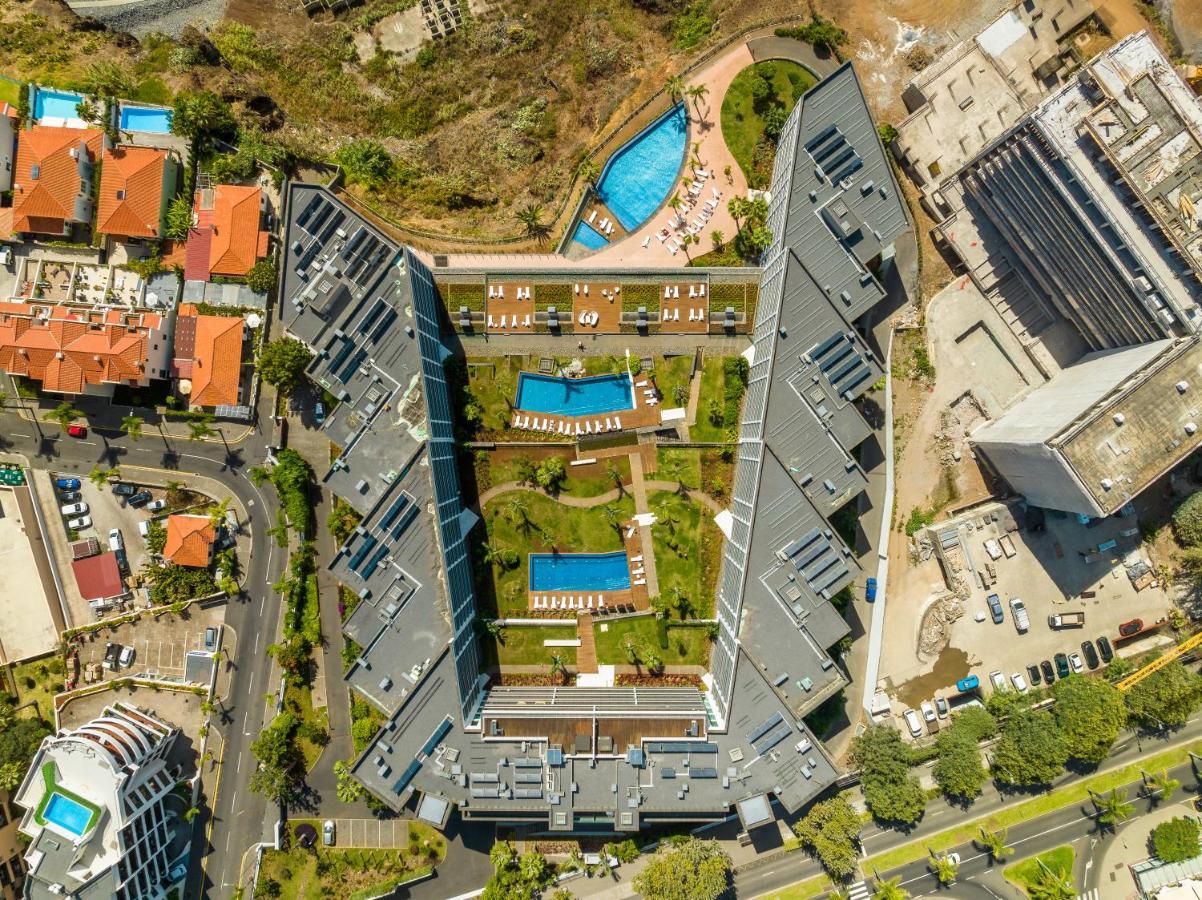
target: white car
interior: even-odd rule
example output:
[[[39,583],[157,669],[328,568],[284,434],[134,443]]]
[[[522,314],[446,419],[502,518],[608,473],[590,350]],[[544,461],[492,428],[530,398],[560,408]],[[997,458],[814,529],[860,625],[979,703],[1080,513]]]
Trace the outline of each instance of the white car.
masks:
[[[922,734],[922,725],[918,715],[913,709],[908,709],[903,712],[903,717],[912,736],[917,737]]]
[[[109,531],[108,540],[110,550],[115,551],[125,548],[122,534],[120,529],[115,528]]]
[[[80,530],[86,528],[91,527],[92,523],[90,516],[85,515],[75,518],[69,519],[67,523],[67,527],[74,530]]]
[[[88,504],[81,502],[69,504],[61,506],[61,512],[63,516],[73,516],[86,514],[90,511]]]
[[[123,646],[120,654],[119,661],[121,667],[126,668],[132,664],[135,658],[136,652],[132,646]]]
[[[1081,658],[1078,653],[1071,653],[1069,659],[1070,664],[1074,673],[1080,673],[1084,671],[1084,666]]]
[[[1029,687],[1023,673],[1016,672],[1011,675],[1011,681],[1015,689],[1020,693],[1024,693],[1028,691]]]
[[[144,507],[144,511],[159,511],[166,507],[167,503],[166,499],[158,499],[150,502]]]
[[[141,520],[138,524],[139,533],[143,539],[148,538],[149,532],[150,520]]]
[[[999,691],[1005,690],[1007,687],[1005,677],[1000,671],[995,671],[990,673],[989,678],[994,690]]]
[[[323,846],[334,846],[336,839],[336,835],[335,824],[333,820],[326,820],[323,825],[322,832]]]
[[[936,711],[933,705],[928,701],[923,701],[920,706],[924,720],[928,723],[932,723],[936,721]]]

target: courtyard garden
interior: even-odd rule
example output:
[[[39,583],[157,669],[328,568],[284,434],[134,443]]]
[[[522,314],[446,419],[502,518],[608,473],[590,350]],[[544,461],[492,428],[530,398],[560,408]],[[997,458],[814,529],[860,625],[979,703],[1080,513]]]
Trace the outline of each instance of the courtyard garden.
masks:
[[[481,494],[494,486],[513,482],[539,488],[552,495],[585,498],[600,496],[615,489],[620,483],[624,488],[629,485],[631,476],[629,459],[625,456],[602,460],[594,464],[579,466],[568,465],[572,455],[562,447],[530,447],[512,448],[500,447],[492,451],[477,451],[474,463],[477,491]]]
[[[681,619],[713,617],[715,592],[721,559],[723,536],[713,521],[711,513],[685,494],[653,490],[648,495],[649,506],[658,518],[652,532],[660,596],[659,600],[668,615]]]
[[[653,672],[662,667],[680,665],[707,666],[713,630],[708,624],[672,625],[649,615],[628,618],[595,624],[595,639],[598,662],[602,664],[639,665]]]
[[[777,139],[791,110],[798,100],[815,82],[814,76],[799,64],[782,60],[758,62],[741,71],[731,83],[723,100],[720,115],[722,134],[727,146],[745,174],[750,188],[765,188],[770,180]]]
[[[544,640],[570,640],[578,637],[575,624],[542,626],[510,625],[498,629],[494,635],[482,635],[481,643],[486,667],[529,665],[547,665],[552,652],[559,653],[565,665],[572,666],[576,664],[576,647],[545,647]]]
[[[731,495],[735,463],[734,448],[713,449],[660,447],[657,451],[656,470],[646,474],[648,478],[662,481],[673,482],[685,490],[703,491],[719,503],[725,503]]]

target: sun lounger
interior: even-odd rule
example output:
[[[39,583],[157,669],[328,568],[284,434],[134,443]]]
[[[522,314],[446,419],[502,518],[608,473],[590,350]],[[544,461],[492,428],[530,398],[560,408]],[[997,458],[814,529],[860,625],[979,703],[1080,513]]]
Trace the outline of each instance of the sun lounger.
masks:
[[[661,243],[662,243],[669,237],[671,232],[665,228],[656,234],[656,236]]]
[[[641,586],[646,584],[646,578],[642,579],[637,579],[632,583],[636,586]]]
[[[585,425],[585,434],[593,434],[591,422],[586,420]]]
[[[674,323],[675,322],[680,320],[680,311],[679,307],[674,310],[673,319]]]
[[[635,387],[646,387],[649,383],[648,379],[643,379],[635,382]]]
[[[518,427],[519,418],[520,418],[519,414],[515,412],[512,420],[511,427]]]
[[[669,285],[665,285],[664,290],[664,298],[668,300],[671,296],[671,288]]]
[[[689,298],[695,298],[696,296],[695,287],[691,284],[689,287]]]
[[[651,240],[651,236],[649,234],[641,243],[642,248],[648,248]]]
[[[495,290],[493,286],[489,286],[488,291],[488,299],[495,299]]]
[[[703,298],[706,296],[706,285],[702,283],[699,287],[699,296]]]
[[[594,601],[592,596],[587,597],[587,608],[591,610],[594,608]]]
[[[583,434],[581,426],[579,422],[575,422],[575,435],[580,436]]]
[[[604,609],[606,605],[603,597],[598,597],[598,609]]]
[[[713,199],[705,201],[704,206],[713,212],[718,206],[720,201],[716,199]]]
[[[640,563],[644,560],[642,555],[637,555],[639,556],[634,556],[630,557],[630,562],[635,563]]]
[[[595,221],[597,214],[597,209],[593,209],[588,219],[588,223],[591,224]]]
[[[606,229],[606,235],[612,235],[614,230],[614,226],[611,222]]]
[[[583,294],[588,297],[589,291],[589,286],[586,282],[583,287]]]
[[[590,316],[589,324],[595,328],[599,321],[599,312],[593,311]]]
[[[636,569],[632,574],[637,577],[638,576],[645,576],[645,568],[639,567],[641,568]]]
[[[615,429],[620,431],[621,429],[620,419],[616,416],[614,417]]]
[[[487,324],[489,329],[492,329],[496,327],[493,317],[490,314],[487,319]]]
[[[524,318],[523,327],[529,328],[531,325],[531,317],[527,314]]]
[[[606,417],[605,422],[605,428],[607,431],[613,429],[612,420],[608,417]]]
[[[584,325],[585,320],[587,315],[587,311],[582,311],[578,317],[578,324]]]
[[[720,199],[722,195],[721,191],[715,187],[712,187],[712,193],[716,199]]]
[[[673,299],[679,299],[680,295],[680,290],[678,285],[673,288]]]
[[[647,401],[647,405],[652,406],[657,405],[659,401],[655,398],[649,398]]]
[[[672,256],[676,255],[680,247],[671,243],[669,243],[666,245]]]
[[[580,286],[578,283],[574,285],[574,293],[578,295],[580,292]]]
[[[702,178],[706,178],[710,177],[711,173],[706,170],[702,169],[695,169],[696,173]]]

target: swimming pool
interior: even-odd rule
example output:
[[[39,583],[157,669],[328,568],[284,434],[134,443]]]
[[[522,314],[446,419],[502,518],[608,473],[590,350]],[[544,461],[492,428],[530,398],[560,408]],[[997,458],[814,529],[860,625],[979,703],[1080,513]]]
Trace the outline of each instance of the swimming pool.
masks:
[[[608,160],[597,183],[598,196],[614,214],[626,231],[633,231],[643,224],[663,203],[675,183],[686,151],[688,135],[687,118],[684,104],[677,104],[621,148]]]
[[[522,410],[571,416],[594,415],[632,409],[634,405],[631,379],[628,374],[606,375],[581,378],[565,378],[522,371],[519,378],[515,407]]]
[[[127,131],[162,134],[171,133],[172,111],[168,109],[122,105],[120,119],[120,128]]]
[[[34,113],[35,120],[41,122],[44,118],[67,120],[79,120],[77,105],[86,98],[77,93],[39,88],[36,94]]]
[[[529,559],[529,582],[531,591],[587,591],[622,590],[630,588],[629,565],[625,551],[603,554],[549,554],[531,553]]]
[[[87,830],[93,816],[93,811],[82,804],[56,791],[50,797],[43,810],[42,816],[45,821],[74,836],[82,836]]]
[[[602,235],[590,226],[587,222],[581,221],[578,225],[572,239],[590,250],[598,250],[608,245],[608,240]]]

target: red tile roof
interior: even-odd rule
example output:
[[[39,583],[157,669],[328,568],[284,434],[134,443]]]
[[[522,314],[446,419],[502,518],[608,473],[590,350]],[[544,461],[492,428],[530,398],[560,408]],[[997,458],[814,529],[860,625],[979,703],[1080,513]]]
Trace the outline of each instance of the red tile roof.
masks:
[[[99,555],[72,561],[72,567],[81,596],[86,600],[99,600],[120,596],[126,589],[122,581],[114,553],[108,552]]]
[[[143,381],[148,360],[149,334],[162,326],[161,316],[151,313],[130,313],[120,310],[91,310],[59,305],[47,305],[25,302],[1,302],[0,307],[0,370],[40,380],[46,391],[71,394],[81,393],[85,386],[106,383],[139,383]]]
[[[167,520],[167,533],[163,556],[178,565],[201,568],[208,567],[210,560],[210,552],[216,536],[208,516],[178,514],[169,516]]]
[[[189,263],[184,277],[188,280],[208,280],[213,275],[240,277],[246,275],[258,259],[267,255],[268,234],[260,229],[262,193],[260,188],[229,185],[216,185],[210,190],[197,191],[194,204],[198,220],[197,225],[189,234]],[[209,242],[206,261],[202,256],[205,239]],[[192,259],[194,242],[197,259]]]
[[[20,133],[13,182],[13,229],[18,232],[61,233],[66,222],[74,219],[75,200],[80,194],[81,183],[77,153],[82,146],[93,161],[97,158],[103,145],[104,136],[101,130],[43,126],[39,125]],[[38,174],[34,179],[35,166]]]
[[[158,238],[160,233],[164,175],[168,160],[168,151],[139,147],[120,147],[105,151],[98,198],[97,229],[101,233],[144,238]]]
[[[243,320],[239,317],[198,315],[197,307],[191,304],[182,304],[179,308],[176,325],[175,363],[178,376],[192,380],[191,405],[207,407],[237,404],[240,379],[243,337]]]

